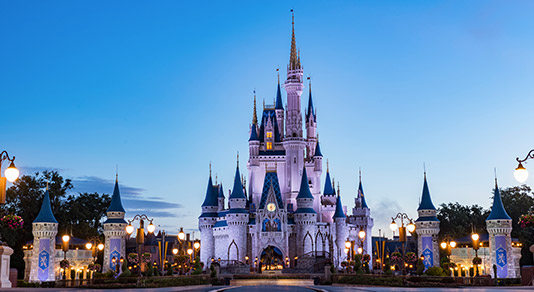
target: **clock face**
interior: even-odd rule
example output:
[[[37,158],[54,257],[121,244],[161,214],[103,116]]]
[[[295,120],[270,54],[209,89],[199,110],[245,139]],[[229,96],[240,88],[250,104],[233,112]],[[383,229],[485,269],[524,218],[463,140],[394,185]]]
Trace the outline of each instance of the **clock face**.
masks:
[[[270,212],[274,212],[276,209],[276,205],[273,203],[269,203],[267,206],[267,210]]]

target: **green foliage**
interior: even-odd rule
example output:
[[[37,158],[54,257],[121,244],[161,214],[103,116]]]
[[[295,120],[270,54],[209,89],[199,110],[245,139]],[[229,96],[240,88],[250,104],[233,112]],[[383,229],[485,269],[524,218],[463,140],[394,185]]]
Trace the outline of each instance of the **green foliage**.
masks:
[[[483,207],[477,205],[467,206],[463,206],[457,202],[455,203],[441,204],[438,210],[437,216],[440,221],[440,235],[442,238],[448,235],[453,238],[460,238],[471,234],[471,223],[477,232],[482,233],[486,233],[485,220],[489,214],[489,210],[484,210]]]
[[[193,270],[192,274],[195,275],[201,274],[202,272],[202,266],[200,260],[201,259],[197,256],[195,259],[194,265],[193,266]]]
[[[419,258],[417,261],[416,266],[416,271],[417,275],[422,275],[424,273],[425,269],[425,267],[422,259]]]
[[[388,256],[385,261],[384,273],[387,275],[391,275],[392,274],[391,267],[391,262]]]
[[[356,276],[341,276],[335,277],[334,282],[340,284],[364,285],[370,285],[391,286],[403,286],[403,279],[399,277],[386,276],[380,277],[382,276],[362,275]]]
[[[210,276],[211,278],[215,278],[216,276],[216,270],[214,265],[212,265],[214,264],[210,265]]]
[[[430,267],[423,273],[429,276],[446,276],[446,274],[442,268],[440,267]]]
[[[147,272],[146,276],[147,274],[147,277],[152,277],[154,274],[154,268],[152,264],[153,263],[147,263],[148,268]]]
[[[357,274],[361,274],[363,273],[362,266],[361,255],[359,254],[357,254],[354,258],[353,266],[354,270],[354,272],[359,273]]]

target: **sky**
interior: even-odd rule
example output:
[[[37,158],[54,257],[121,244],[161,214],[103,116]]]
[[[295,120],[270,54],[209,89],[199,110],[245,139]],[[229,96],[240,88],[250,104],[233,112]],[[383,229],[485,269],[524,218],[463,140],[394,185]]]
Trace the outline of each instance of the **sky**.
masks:
[[[423,166],[425,162],[430,192],[435,205],[452,202],[490,207],[496,167],[500,187],[518,185],[512,177],[518,155],[522,158],[534,147],[533,127],[534,81],[534,1],[156,1],[1,1],[0,6],[0,90],[2,130],[0,148],[16,156],[16,164],[24,175],[49,168],[74,181],[75,191],[112,193],[117,165],[121,190],[128,219],[137,213],[148,213],[159,228],[175,234],[181,226],[190,231],[197,229],[200,207],[204,198],[211,160],[214,173],[227,189],[232,186],[237,151],[241,153],[240,167],[245,170],[254,91],[269,104],[276,97],[276,67],[284,78],[289,57],[291,26],[290,8],[295,10],[296,39],[306,77],[311,75],[322,153],[329,160],[331,175],[340,183],[342,202],[351,210],[357,193],[358,171],[361,167],[366,198],[375,222],[374,234],[392,235],[387,226],[396,212],[405,212],[415,219],[423,183]]]

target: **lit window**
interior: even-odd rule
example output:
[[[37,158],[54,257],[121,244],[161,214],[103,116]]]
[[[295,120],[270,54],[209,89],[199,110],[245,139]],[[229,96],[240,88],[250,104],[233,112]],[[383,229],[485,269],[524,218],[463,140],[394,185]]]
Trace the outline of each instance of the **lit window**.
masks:
[[[266,146],[267,150],[272,150],[272,142],[267,142]]]
[[[272,138],[272,132],[267,132],[266,135],[267,138]]]

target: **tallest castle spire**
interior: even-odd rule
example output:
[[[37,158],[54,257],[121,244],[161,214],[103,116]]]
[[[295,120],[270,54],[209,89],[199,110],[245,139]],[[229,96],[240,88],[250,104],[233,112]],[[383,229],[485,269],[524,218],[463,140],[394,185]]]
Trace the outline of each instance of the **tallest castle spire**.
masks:
[[[285,125],[286,129],[286,136],[293,137],[302,137],[302,118],[300,108],[300,97],[303,91],[303,71],[300,62],[300,54],[297,49],[296,44],[295,36],[294,13],[291,9],[292,17],[292,34],[290,55],[290,59],[287,70],[287,79],[284,84],[285,89],[287,93],[287,100],[286,123]],[[300,167],[297,169],[300,171]]]
[[[294,24],[294,14],[293,10],[291,10],[292,14],[292,32],[291,47],[290,56],[289,69],[291,70],[300,69],[300,59],[298,54],[297,53]]]

